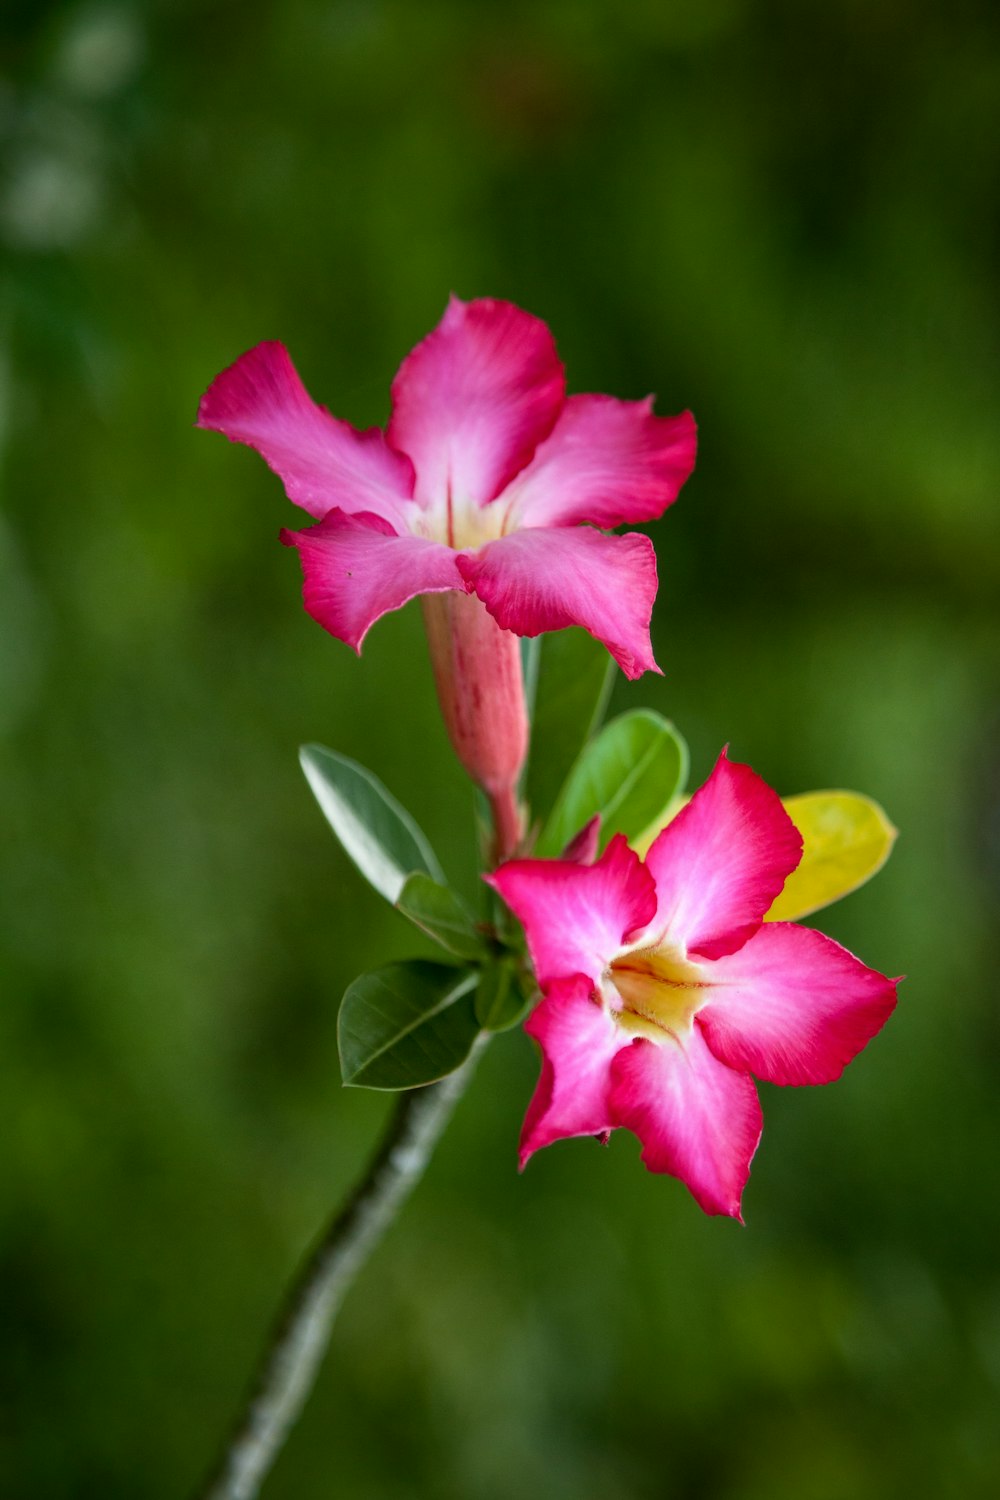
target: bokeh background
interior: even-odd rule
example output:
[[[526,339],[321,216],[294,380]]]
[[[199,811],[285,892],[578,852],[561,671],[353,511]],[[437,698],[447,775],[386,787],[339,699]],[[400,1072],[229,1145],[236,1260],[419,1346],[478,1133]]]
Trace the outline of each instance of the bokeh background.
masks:
[[[575,389],[658,395],[661,412],[693,407],[703,438],[697,474],[653,534],[662,576],[653,636],[666,676],[616,688],[616,706],[653,705],[687,733],[699,781],[725,741],[784,792],[849,785],[877,795],[903,832],[887,870],[816,922],[884,971],[909,974],[894,1022],[835,1088],[765,1093],[766,1131],[746,1198],[747,1228],[703,1217],[679,1184],[645,1174],[632,1138],[562,1144],[515,1175],[515,1140],[537,1065],[520,1033],[494,1044],[423,1185],[350,1296],[314,1399],[268,1484],[266,1497],[816,1500],[995,1496],[1000,1485],[1000,1116],[996,914],[1000,857],[998,294],[1000,119],[1000,12],[990,1],[538,0],[516,5],[434,0],[170,0],[75,5],[6,0],[0,46],[3,508],[0,535],[0,1014],[4,1496],[169,1499],[190,1493],[228,1423],[282,1285],[377,1136],[387,1099],[340,1089],[334,1042],[338,997],[358,970],[422,949],[343,859],[299,775],[296,746],[317,738],[368,763],[417,814],[456,880],[473,880],[470,799],[439,727],[416,607],[380,623],[359,662],[301,612],[297,563],[276,537],[297,515],[257,457],[191,427],[199,393],[220,368],[263,337],[285,340],[315,396],[358,425],[383,422],[396,363],[439,317],[448,293],[510,297],[550,321]]]

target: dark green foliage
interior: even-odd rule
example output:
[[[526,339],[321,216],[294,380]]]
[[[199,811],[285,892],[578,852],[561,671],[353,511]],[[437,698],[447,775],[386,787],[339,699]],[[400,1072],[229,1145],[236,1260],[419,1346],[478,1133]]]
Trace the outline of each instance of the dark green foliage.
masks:
[[[486,939],[476,928],[466,906],[455,892],[420,872],[416,872],[408,878],[396,903],[398,909],[435,941],[455,956],[469,960],[482,960],[488,955],[489,949]]]
[[[432,1083],[452,1072],[465,1060],[480,1030],[472,1000],[477,973],[419,959],[390,965],[362,975],[349,986],[341,1006],[338,1021],[338,1043],[343,1081],[348,1084],[383,1090],[407,1089]]]

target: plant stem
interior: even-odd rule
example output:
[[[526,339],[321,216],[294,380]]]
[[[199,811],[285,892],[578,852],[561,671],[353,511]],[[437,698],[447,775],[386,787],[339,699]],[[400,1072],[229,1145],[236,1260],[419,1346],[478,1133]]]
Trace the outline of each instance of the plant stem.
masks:
[[[489,798],[494,828],[493,864],[501,863],[513,854],[523,834],[523,819],[514,787],[508,787],[495,794],[490,793]]]
[[[327,1347],[335,1314],[359,1269],[422,1174],[447,1121],[466,1086],[485,1038],[481,1038],[463,1067],[439,1082],[401,1094],[390,1122],[368,1170],[333,1220],[293,1285],[264,1354],[242,1413],[213,1473],[199,1495],[199,1500],[253,1500],[307,1399]]]

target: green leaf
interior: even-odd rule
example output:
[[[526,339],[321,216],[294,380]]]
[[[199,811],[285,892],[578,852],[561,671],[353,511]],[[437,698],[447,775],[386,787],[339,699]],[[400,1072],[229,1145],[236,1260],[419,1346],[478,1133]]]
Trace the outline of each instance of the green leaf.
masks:
[[[602,815],[601,848],[619,831],[633,840],[661,815],[686,781],[688,762],[687,747],[671,723],[651,710],[634,710],[612,721],[584,748],[573,767],[535,849],[540,857],[558,856],[569,840],[596,814]]]
[[[440,884],[423,872],[416,872],[408,877],[396,904],[397,908],[418,927],[450,952],[461,958],[482,960],[487,950],[484,938],[476,929],[472,918],[461,899],[450,887]]]
[[[349,858],[377,891],[395,905],[411,872],[421,871],[444,884],[444,877],[434,853],[418,825],[375,776],[353,760],[318,745],[306,745],[300,752],[300,761],[311,788],[323,812]]]
[[[656,817],[653,821],[636,839],[630,840],[633,849],[643,860],[660,833],[678,814],[691,799],[681,788],[667,806]]]
[[[823,791],[783,798],[785,808],[803,837],[803,856],[797,868],[792,872],[766,916],[766,920],[794,920],[807,915],[841,898],[867,881],[884,865],[893,847],[897,832],[879,804],[862,794],[843,791]]]
[[[504,959],[483,969],[475,995],[475,1013],[479,1024],[485,1031],[503,1031],[516,1025],[526,1014],[532,1002],[533,989],[526,994],[522,986],[516,960]]]
[[[338,1040],[342,1077],[345,1084],[383,1090],[406,1089],[434,1082],[456,1069],[467,1057],[479,1031],[472,998],[478,972],[424,960],[411,960],[388,965],[359,977],[346,990],[338,1016]]]
[[[614,663],[606,648],[581,629],[573,628],[544,635],[535,659],[532,686],[534,701],[530,756],[525,787],[526,798],[534,818],[547,816],[561,786],[581,748],[601,723],[613,682]]]
[[[533,722],[534,717],[541,650],[544,636],[522,637],[520,642],[522,673],[524,685],[525,704],[529,722]]]

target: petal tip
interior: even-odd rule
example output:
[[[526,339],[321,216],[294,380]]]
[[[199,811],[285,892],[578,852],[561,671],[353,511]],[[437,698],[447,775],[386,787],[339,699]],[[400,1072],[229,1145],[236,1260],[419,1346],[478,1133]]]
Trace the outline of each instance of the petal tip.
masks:
[[[663,676],[663,671],[658,664],[652,654],[639,656],[627,652],[622,648],[616,648],[609,646],[610,653],[627,680],[632,681],[637,680],[647,672],[651,672],[656,675]]]
[[[200,399],[195,424],[197,428],[220,431],[232,441],[240,441],[226,432],[223,424],[241,411],[254,392],[257,382],[272,378],[275,365],[281,366],[283,374],[291,370],[292,378],[297,379],[291,359],[284,344],[276,340],[263,340],[243,353],[213,379]]]
[[[521,1149],[518,1153],[518,1173],[523,1175],[531,1158],[534,1153],[529,1150]]]

